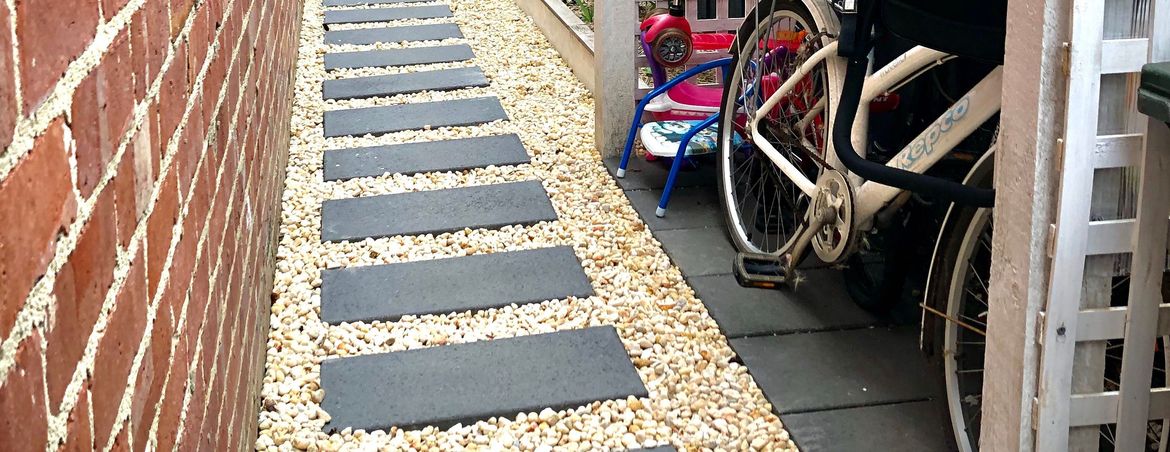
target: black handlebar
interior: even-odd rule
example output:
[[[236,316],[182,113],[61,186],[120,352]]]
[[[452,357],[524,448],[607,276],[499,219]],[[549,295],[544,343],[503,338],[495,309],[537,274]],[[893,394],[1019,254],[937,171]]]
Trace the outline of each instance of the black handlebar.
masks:
[[[851,141],[851,134],[857,111],[861,103],[861,97],[868,68],[868,50],[872,41],[868,39],[875,9],[874,2],[868,2],[870,7],[862,7],[860,14],[847,14],[842,21],[842,37],[849,37],[847,49],[839,54],[848,58],[847,69],[832,133],[832,137],[837,157],[848,170],[867,180],[902,189],[924,193],[952,202],[979,207],[990,207],[994,206],[995,190],[978,188],[939,178],[884,165],[864,159],[855,150]]]

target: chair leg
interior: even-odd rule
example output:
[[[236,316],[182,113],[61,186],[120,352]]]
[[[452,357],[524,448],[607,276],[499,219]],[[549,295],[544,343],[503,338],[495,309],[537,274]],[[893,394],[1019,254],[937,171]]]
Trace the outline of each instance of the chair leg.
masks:
[[[667,205],[682,164],[685,159],[687,148],[691,139],[701,131],[715,123],[718,120],[719,114],[714,114],[694,126],[685,133],[680,141],[678,150],[674,159],[658,206],[655,213],[657,217],[665,217]]]
[[[632,152],[633,142],[641,126],[641,117],[645,106],[646,100],[644,99],[636,109],[633,121],[630,128],[620,162],[616,174],[616,178],[624,178],[629,161]]]

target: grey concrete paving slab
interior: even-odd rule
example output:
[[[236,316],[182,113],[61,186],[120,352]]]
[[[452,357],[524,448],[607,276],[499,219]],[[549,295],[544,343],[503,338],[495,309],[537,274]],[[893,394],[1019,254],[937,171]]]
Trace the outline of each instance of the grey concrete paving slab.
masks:
[[[326,111],[324,115],[323,127],[325,137],[331,137],[372,134],[381,134],[416,129],[474,125],[507,119],[507,115],[498,99],[494,97],[463,99],[373,107]]]
[[[325,33],[325,43],[334,45],[341,44],[347,44],[362,45],[380,43],[395,43],[407,41],[415,41],[438,40],[463,37],[458,25],[451,23],[442,23],[438,24],[430,24],[349,30],[330,30]]]
[[[628,199],[650,229],[655,231],[660,230],[723,226],[722,208],[717,197],[717,190],[712,187],[675,188],[665,217],[659,218],[654,215],[662,190],[634,190],[624,192]]]
[[[424,91],[446,91],[463,88],[488,86],[489,82],[480,68],[476,67],[447,69],[388,75],[346,78],[333,80],[325,80],[323,84],[323,99],[356,99],[414,93]]]
[[[712,227],[662,230],[653,232],[671,259],[688,278],[696,276],[724,274],[731,274],[733,261],[736,253],[733,246],[726,240],[723,228],[719,226]]]
[[[324,25],[358,23],[381,22],[408,19],[423,19],[451,17],[452,13],[448,5],[429,5],[425,6],[419,6],[384,8],[374,8],[343,10],[325,10],[324,15]]]
[[[663,160],[649,162],[640,157],[632,156],[624,178],[614,178],[622,189],[629,190],[661,189],[665,186],[670,166]],[[674,188],[700,186],[709,186],[713,187],[717,185],[717,166],[713,157],[699,157],[699,167],[693,170],[680,171]],[[605,158],[604,164],[612,177],[616,174],[616,170],[620,162],[620,157]]]
[[[891,330],[885,328],[864,329],[730,339],[731,346],[747,365],[751,374],[779,414],[928,399],[939,395],[934,372],[917,350],[917,329]]]
[[[525,225],[556,220],[557,216],[544,188],[538,180],[508,183],[324,201],[322,208],[322,241],[335,241],[447,232],[465,229],[497,228],[508,225]]]
[[[387,430],[392,426],[409,429],[432,425],[443,428],[459,423],[466,424],[495,416],[513,416],[521,412],[538,412],[547,407],[559,410],[585,405],[594,401],[647,396],[647,391],[612,325],[543,334],[327,360],[321,364],[321,380],[325,395],[321,405],[332,417],[323,430],[333,432],[345,429]]]
[[[495,166],[515,165],[528,163],[530,158],[519,138],[515,134],[423,142],[324,151],[323,166],[324,181],[344,180],[359,177],[367,177],[398,173],[408,175],[422,172],[449,171]]]
[[[525,304],[570,297],[587,297],[593,295],[593,288],[572,248],[567,246],[540,249],[495,253],[413,262],[323,270],[322,275],[321,298],[321,319],[328,323],[383,320],[394,321],[405,315],[441,314],[497,308],[513,304]]]
[[[940,401],[922,401],[916,402],[784,415],[781,420],[802,451],[909,451],[936,452],[955,450],[955,445],[946,424]]]
[[[333,6],[361,6],[366,5],[389,4],[411,3],[418,2],[433,1],[431,0],[324,0],[324,6],[328,7]]]
[[[472,59],[474,55],[470,46],[463,44],[451,45],[348,52],[328,53],[324,55],[325,70],[348,68],[379,67],[388,67],[466,61]]]
[[[809,332],[874,325],[878,321],[853,303],[841,286],[839,271],[828,269],[803,271],[805,280],[795,289],[772,290],[741,287],[731,275],[688,276],[687,280],[726,336],[733,338],[757,335],[785,334],[797,332]]]

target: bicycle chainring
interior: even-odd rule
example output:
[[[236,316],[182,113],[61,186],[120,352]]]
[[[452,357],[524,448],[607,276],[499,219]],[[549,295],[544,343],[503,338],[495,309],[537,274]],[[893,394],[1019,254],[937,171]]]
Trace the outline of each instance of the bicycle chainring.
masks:
[[[818,228],[812,240],[811,244],[818,257],[825,263],[833,264],[844,260],[853,250],[857,241],[857,229],[854,224],[854,193],[847,177],[840,171],[826,167],[817,181],[817,193],[812,206],[814,218],[813,226]]]

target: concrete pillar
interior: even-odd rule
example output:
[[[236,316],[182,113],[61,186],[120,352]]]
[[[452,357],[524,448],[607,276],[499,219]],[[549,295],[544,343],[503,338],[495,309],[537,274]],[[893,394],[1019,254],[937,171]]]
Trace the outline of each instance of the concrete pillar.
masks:
[[[1035,344],[1037,315],[1046,302],[1049,276],[1046,241],[1056,208],[1052,195],[1056,178],[1052,169],[1062,131],[1057,129],[1064,112],[1065,79],[1063,42],[1068,30],[1068,2],[1060,0],[1009,0],[1000,136],[995,178],[997,192],[994,216],[993,261],[991,270],[990,305],[980,445],[982,450],[1033,450],[1034,442],[1031,419],[1032,401],[1036,394],[1039,349]]]
[[[638,18],[634,0],[599,0],[596,4],[594,21],[595,81],[595,145],[603,158],[620,155],[633,117],[635,81],[635,67],[634,62],[636,46],[635,34],[637,30]]]

